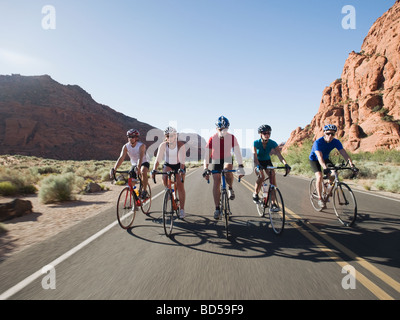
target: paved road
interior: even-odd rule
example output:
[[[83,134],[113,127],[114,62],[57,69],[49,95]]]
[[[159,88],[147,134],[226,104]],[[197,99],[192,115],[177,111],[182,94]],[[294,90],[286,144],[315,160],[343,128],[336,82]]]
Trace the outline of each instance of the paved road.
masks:
[[[177,223],[170,239],[164,236],[161,217],[162,193],[161,180],[153,191],[152,211],[148,217],[138,212],[133,228],[127,231],[115,224],[115,214],[113,210],[105,211],[26,251],[20,253],[0,264],[0,298],[9,299],[240,299],[400,299],[400,230],[399,201],[369,195],[365,193],[355,192],[359,207],[359,218],[355,227],[351,229],[342,228],[331,209],[318,213],[313,210],[308,199],[308,179],[278,176],[278,183],[284,197],[288,219],[282,236],[275,236],[268,225],[268,220],[259,217],[251,198],[251,187],[256,179],[254,175],[246,177],[242,183],[235,182],[236,199],[231,203],[233,217],[230,225],[232,236],[229,240],[224,238],[222,222],[214,222],[211,188],[201,177],[201,169],[189,171],[186,182],[187,198],[186,211],[188,215],[186,219]],[[42,267],[50,264],[55,268],[42,273]],[[354,269],[356,282],[345,270]],[[53,284],[55,289],[43,289]]]

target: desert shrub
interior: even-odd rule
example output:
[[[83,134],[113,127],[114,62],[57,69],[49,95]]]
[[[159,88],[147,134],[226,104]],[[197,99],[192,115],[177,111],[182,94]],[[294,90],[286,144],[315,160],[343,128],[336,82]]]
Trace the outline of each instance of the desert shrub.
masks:
[[[395,193],[400,193],[400,169],[394,170],[395,169],[390,169],[383,172],[379,173],[376,180],[374,184],[379,190],[383,190]]]
[[[18,188],[16,185],[9,181],[4,181],[0,182],[0,194],[4,196],[12,196],[17,194],[18,192]]]
[[[74,173],[67,173],[60,175],[53,175],[46,178],[42,181],[41,186],[39,193],[39,197],[42,203],[48,204],[49,203],[60,202],[65,201],[69,201],[74,199],[72,193],[75,185],[76,179]]]

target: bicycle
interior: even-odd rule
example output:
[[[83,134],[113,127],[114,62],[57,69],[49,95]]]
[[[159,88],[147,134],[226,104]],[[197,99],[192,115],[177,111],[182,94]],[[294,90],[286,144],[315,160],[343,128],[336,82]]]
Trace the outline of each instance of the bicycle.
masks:
[[[332,196],[333,202],[333,208],[338,219],[345,227],[351,227],[357,219],[357,204],[356,199],[352,190],[346,183],[339,181],[339,176],[338,171],[345,170],[352,170],[353,172],[352,179],[356,174],[359,169],[348,167],[347,164],[341,163],[343,165],[327,167],[334,172],[334,180],[332,185],[330,182],[327,174],[323,178],[324,180],[322,190],[322,200],[325,206],[321,207],[319,204],[319,200],[316,183],[316,178],[313,178],[310,183],[309,190],[311,204],[315,210],[319,212],[326,208],[326,203],[329,202],[329,197]]]
[[[176,190],[177,190],[177,183],[176,178],[177,174],[184,172],[180,169],[178,170],[172,170],[167,172],[151,171],[155,174],[167,175],[167,187],[165,191],[163,202],[163,223],[165,235],[169,238],[171,236],[174,222],[175,218],[180,219],[180,210],[179,201]],[[156,178],[154,175],[154,183],[156,183]],[[183,178],[181,176],[181,182],[183,182]],[[174,215],[175,212],[176,218]]]
[[[275,234],[279,235],[283,233],[285,222],[285,208],[283,198],[279,189],[279,188],[272,184],[266,182],[270,179],[269,176],[263,181],[262,192],[262,198],[256,204],[258,213],[260,217],[265,217],[265,212],[268,208],[268,214],[270,219],[270,223],[273,230]],[[278,169],[286,169],[286,167],[280,167],[269,166],[265,167],[261,167],[261,169],[271,170]],[[261,178],[261,173],[262,172],[258,171],[258,177]],[[287,170],[284,176],[285,177],[289,174]]]
[[[229,223],[230,215],[232,214],[230,210],[229,199],[227,192],[226,183],[226,179],[225,174],[229,172],[237,172],[237,170],[228,170],[224,169],[222,170],[209,170],[203,175],[206,176],[212,174],[221,174],[222,179],[221,180],[221,188],[220,205],[220,209],[221,215],[224,219],[225,223],[225,231],[226,239],[230,238],[229,237]],[[208,183],[210,183],[209,179],[208,178]],[[240,183],[240,178],[238,180]]]
[[[118,181],[115,174],[118,173],[125,174],[129,174],[128,181],[128,186],[122,189],[118,197],[117,204],[117,217],[119,224],[123,229],[127,229],[131,227],[135,218],[137,209],[139,206],[144,214],[148,214],[150,210],[151,206],[151,189],[149,183],[144,191],[143,183],[140,177],[137,180],[132,177],[131,171],[113,171],[113,177],[115,181]],[[136,187],[136,185],[139,181],[139,188]],[[133,170],[137,173],[137,167]],[[127,180],[124,178],[125,182]],[[146,191],[146,194],[143,192]]]

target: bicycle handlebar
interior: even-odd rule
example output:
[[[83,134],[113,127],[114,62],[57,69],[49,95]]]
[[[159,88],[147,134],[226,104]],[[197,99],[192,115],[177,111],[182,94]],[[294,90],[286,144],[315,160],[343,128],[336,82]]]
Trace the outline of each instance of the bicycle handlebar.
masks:
[[[284,166],[284,167],[268,166],[264,167],[260,167],[260,169],[270,170],[281,169],[286,169],[288,168]],[[286,170],[286,174],[285,172],[284,176],[285,177],[289,174],[290,170]]]
[[[236,172],[239,170],[225,170],[227,169],[219,170],[210,170],[206,169],[208,170],[203,173],[204,177],[208,175],[217,173],[222,174],[220,173],[224,174],[230,172]],[[241,179],[239,175],[238,182],[241,182]],[[209,179],[207,179],[207,182],[210,183]]]
[[[168,175],[170,178],[173,174],[174,175],[176,176],[177,174],[184,173],[184,170],[180,169],[178,171],[174,170],[173,170],[166,172],[162,172],[154,170],[152,171],[151,172],[152,176],[154,174],[153,180],[156,185],[156,175],[159,174],[164,175]],[[181,175],[181,181],[183,184],[183,178]]]
[[[118,181],[116,177],[116,173],[123,173],[128,174],[132,171],[128,170],[116,170],[112,169],[111,172],[114,180],[117,181]],[[135,182],[136,182],[139,180],[137,179],[131,179]],[[137,174],[137,167],[134,169]]]

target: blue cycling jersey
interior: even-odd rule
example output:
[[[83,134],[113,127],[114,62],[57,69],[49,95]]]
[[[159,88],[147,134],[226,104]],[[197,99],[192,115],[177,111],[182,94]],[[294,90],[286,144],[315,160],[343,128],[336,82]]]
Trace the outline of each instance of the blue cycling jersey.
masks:
[[[262,140],[260,139],[255,141],[254,142],[254,147],[256,148],[257,154],[257,158],[259,161],[263,161],[270,160],[270,154],[271,150],[276,148],[279,145],[273,140],[269,139],[265,148],[263,147]]]
[[[343,149],[343,147],[341,143],[338,139],[334,139],[329,143],[326,142],[323,137],[321,137],[314,142],[309,158],[309,159],[313,161],[317,161],[318,159],[316,153],[315,155],[315,151],[319,151],[322,152],[323,158],[325,160],[329,159],[329,155],[332,150],[336,148],[339,151]]]

